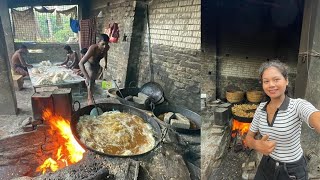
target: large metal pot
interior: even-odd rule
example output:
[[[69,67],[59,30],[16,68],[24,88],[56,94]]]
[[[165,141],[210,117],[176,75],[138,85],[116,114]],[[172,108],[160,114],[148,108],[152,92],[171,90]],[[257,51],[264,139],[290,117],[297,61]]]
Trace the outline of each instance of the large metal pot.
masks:
[[[239,121],[240,122],[247,123],[251,123],[253,119],[253,116],[252,118],[246,117],[242,117],[238,116],[235,114],[234,113],[232,109],[233,109],[233,107],[237,104],[233,104],[231,107],[231,110],[233,118]],[[257,109],[253,109],[245,111],[248,113],[249,112],[253,112],[253,114],[256,110]],[[245,104],[241,104],[239,105],[243,105]]]
[[[198,114],[194,112],[184,108],[177,106],[165,104],[161,104],[163,105],[156,106],[154,110],[153,111],[154,116],[158,117],[156,118],[155,118],[159,123],[163,125],[171,128],[176,130],[177,132],[186,133],[200,133],[201,125],[201,116]],[[188,118],[190,121],[196,125],[196,128],[192,129],[187,129],[177,128],[170,125],[159,119],[158,116],[168,112],[170,112],[179,113]]]
[[[156,104],[157,104],[161,102],[162,99],[163,101],[164,96],[164,92],[160,84],[159,84],[155,82],[149,82],[145,84],[140,88],[141,92],[147,95],[152,98],[153,103]]]
[[[152,150],[149,151],[144,153],[143,154],[145,154],[151,151],[160,143],[162,135],[160,127],[156,120],[149,116],[147,114],[140,110],[136,108],[129,106],[121,104],[107,103],[101,103],[96,105],[103,110],[103,112],[117,110],[121,112],[125,112],[136,115],[140,117],[146,122],[150,124],[154,132],[155,144]],[[107,154],[96,150],[91,148],[85,144],[80,140],[80,137],[77,131],[77,124],[79,121],[79,117],[85,115],[89,115],[91,110],[95,107],[94,105],[90,105],[82,108],[77,111],[72,115],[71,124],[71,129],[73,134],[75,138],[78,142],[83,148],[88,149],[102,155],[112,156],[119,157],[138,156],[142,154],[138,154],[134,155],[119,155]]]

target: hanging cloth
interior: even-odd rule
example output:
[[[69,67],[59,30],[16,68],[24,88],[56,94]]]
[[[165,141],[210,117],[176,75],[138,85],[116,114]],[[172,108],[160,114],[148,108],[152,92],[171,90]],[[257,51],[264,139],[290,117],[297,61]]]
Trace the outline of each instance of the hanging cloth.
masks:
[[[58,26],[62,25],[61,15],[69,16],[70,14],[70,18],[75,19],[77,19],[77,7],[75,6],[71,8],[66,10],[56,10],[57,15],[56,18],[56,23]]]
[[[74,19],[70,18],[70,26],[71,30],[75,33],[78,33],[79,29],[79,21]]]
[[[29,8],[29,9],[23,11],[19,11],[14,9],[11,10],[13,25],[14,31],[13,31],[15,39],[27,41],[36,41],[39,36],[38,26],[37,26],[34,13],[33,8]]]
[[[89,48],[89,46],[96,43],[96,20],[95,18],[91,18],[93,19],[80,20],[80,49],[87,48]]]
[[[111,26],[109,23],[109,28],[107,29],[105,33],[109,36],[109,42],[113,43],[117,43],[120,35],[119,34],[119,28],[118,23],[113,23]]]

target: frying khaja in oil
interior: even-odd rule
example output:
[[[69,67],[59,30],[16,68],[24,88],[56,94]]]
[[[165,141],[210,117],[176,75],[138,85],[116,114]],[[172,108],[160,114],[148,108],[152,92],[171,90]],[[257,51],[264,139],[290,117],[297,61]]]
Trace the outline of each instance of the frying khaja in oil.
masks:
[[[116,111],[109,111],[111,112],[106,112],[99,116],[95,117],[89,116],[87,115],[81,116],[77,125],[77,130],[81,138],[81,141],[93,149],[107,154],[120,155],[130,155],[141,154],[149,151],[153,148],[155,144],[155,140],[153,134],[152,127],[141,118],[141,117],[127,113]]]

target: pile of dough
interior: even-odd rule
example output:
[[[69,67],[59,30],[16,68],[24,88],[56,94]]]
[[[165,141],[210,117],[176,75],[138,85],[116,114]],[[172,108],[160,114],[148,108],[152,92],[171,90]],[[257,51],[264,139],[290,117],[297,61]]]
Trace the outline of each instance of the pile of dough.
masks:
[[[43,66],[39,66],[41,67],[38,67],[39,72],[41,73],[45,73],[47,70],[47,68]]]
[[[48,76],[52,77],[56,75],[56,73],[54,72],[52,72],[48,74],[50,75]]]
[[[43,77],[41,77],[41,79],[40,77],[36,83],[38,85],[51,85],[52,83],[52,82],[49,78]]]
[[[51,66],[52,64],[49,60],[47,61],[43,61],[39,63],[41,66]]]
[[[60,73],[57,73],[51,80],[52,83],[55,84],[63,83],[64,82],[63,77]]]
[[[72,80],[73,78],[69,73],[65,73],[63,77],[63,80]]]
[[[40,72],[38,68],[32,68],[31,72],[33,73],[31,74],[40,74]]]

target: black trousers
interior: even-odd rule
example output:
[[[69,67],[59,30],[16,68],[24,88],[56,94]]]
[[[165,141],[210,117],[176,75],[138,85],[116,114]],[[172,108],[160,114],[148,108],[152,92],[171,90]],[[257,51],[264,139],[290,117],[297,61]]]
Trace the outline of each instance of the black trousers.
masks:
[[[307,165],[307,164],[305,159],[303,155],[298,161],[290,163],[287,163],[279,162],[273,159],[269,156],[263,156],[261,161],[258,167],[257,173],[256,174],[254,180],[308,180]]]

